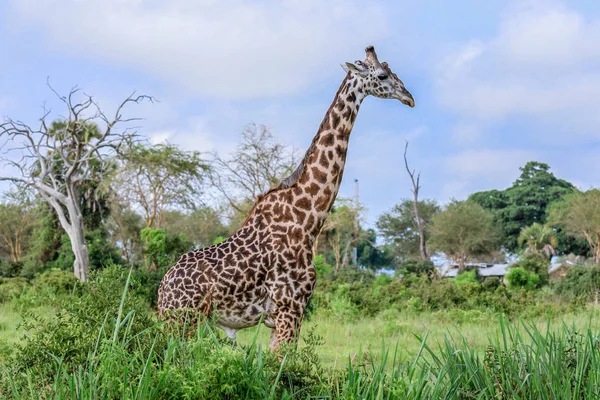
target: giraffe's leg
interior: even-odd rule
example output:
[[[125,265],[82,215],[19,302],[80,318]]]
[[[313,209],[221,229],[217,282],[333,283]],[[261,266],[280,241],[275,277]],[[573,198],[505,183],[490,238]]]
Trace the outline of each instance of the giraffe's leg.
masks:
[[[295,310],[287,309],[279,309],[276,316],[275,321],[276,328],[271,332],[270,349],[273,351],[278,351],[282,343],[293,343],[298,339],[302,320],[302,313]]]
[[[277,332],[276,328],[272,328],[271,331],[270,336],[269,349],[273,351],[277,350],[278,346],[277,341]]]

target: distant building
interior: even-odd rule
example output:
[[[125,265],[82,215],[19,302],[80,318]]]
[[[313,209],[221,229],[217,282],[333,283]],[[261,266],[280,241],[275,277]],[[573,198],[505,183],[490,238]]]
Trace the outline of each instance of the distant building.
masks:
[[[479,276],[485,279],[492,277],[496,277],[503,281],[505,275],[509,274],[509,269],[513,264],[497,264],[475,263],[466,263],[465,266],[468,269],[477,269]],[[444,264],[440,269],[442,277],[455,278],[458,274],[459,267],[458,264]]]
[[[556,280],[563,279],[566,275],[568,271],[572,268],[572,264],[568,261],[565,263],[552,263],[549,269],[549,276],[550,280]]]

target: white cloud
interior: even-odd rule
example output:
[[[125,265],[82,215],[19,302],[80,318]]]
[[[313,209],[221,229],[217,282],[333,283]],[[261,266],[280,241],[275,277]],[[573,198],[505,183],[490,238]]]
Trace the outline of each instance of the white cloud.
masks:
[[[175,0],[167,2],[148,2],[136,0],[92,1],[65,0],[23,0],[13,2],[12,14],[7,20],[19,21],[19,26],[42,28],[55,51],[68,51],[79,56],[83,54],[101,61],[117,62],[163,78],[168,83],[175,82],[195,94],[241,98],[287,94],[302,90],[319,75],[332,74],[340,60],[362,58],[362,47],[387,35],[388,24],[384,10],[380,5],[354,0],[337,0],[325,2],[317,0],[302,0],[257,2],[238,0],[215,1]]]
[[[447,157],[442,163],[443,173],[449,178],[442,188],[440,198],[444,200],[452,198],[463,199],[475,191],[493,189],[501,189],[509,186],[518,176],[520,167],[529,161],[538,159],[539,155],[535,151],[521,150],[498,150],[482,149],[480,150],[469,150]]]
[[[555,137],[545,136],[548,140],[557,141],[579,139],[586,140],[597,137],[597,128],[600,124],[600,117],[597,110],[600,106],[600,44],[600,19],[592,19],[555,1],[528,2],[511,9],[501,23],[496,37],[486,41],[476,40],[469,41],[453,51],[438,64],[436,71],[439,100],[443,106],[457,113],[468,123],[489,123],[513,116],[526,117],[535,124],[550,128]]]
[[[173,132],[171,131],[163,131],[161,132],[157,132],[149,134],[149,140],[150,144],[154,145],[167,143],[172,136],[173,136]]]

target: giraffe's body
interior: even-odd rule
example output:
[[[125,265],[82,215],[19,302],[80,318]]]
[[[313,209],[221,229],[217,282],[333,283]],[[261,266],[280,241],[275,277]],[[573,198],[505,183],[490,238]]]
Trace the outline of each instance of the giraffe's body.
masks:
[[[414,101],[401,82],[385,63],[380,64],[372,47],[368,47],[366,62],[347,63],[348,72],[302,162],[292,175],[258,198],[245,223],[232,237],[219,244],[185,254],[167,273],[161,282],[158,304],[161,316],[170,310],[188,309],[206,315],[214,311],[218,313],[217,325],[224,329],[230,337],[235,337],[235,330],[256,325],[261,320],[272,329],[271,348],[277,348],[281,342],[292,341],[300,326],[305,306],[313,292],[316,276],[312,261],[312,246],[333,204],[341,183],[350,133],[362,100],[369,94],[385,98],[395,98],[413,107]]]

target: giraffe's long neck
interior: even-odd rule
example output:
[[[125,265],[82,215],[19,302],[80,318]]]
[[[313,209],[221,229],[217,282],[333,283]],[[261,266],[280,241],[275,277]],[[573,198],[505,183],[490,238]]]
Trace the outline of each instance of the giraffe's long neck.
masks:
[[[303,192],[298,200],[306,203],[305,199],[310,200],[315,219],[314,223],[307,227],[309,230],[318,232],[327,217],[339,190],[345,165],[350,133],[352,129],[361,103],[366,96],[361,80],[357,77],[348,73],[341,85],[314,138],[311,145],[306,154],[301,166],[300,174],[297,178],[297,186]]]

